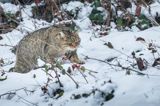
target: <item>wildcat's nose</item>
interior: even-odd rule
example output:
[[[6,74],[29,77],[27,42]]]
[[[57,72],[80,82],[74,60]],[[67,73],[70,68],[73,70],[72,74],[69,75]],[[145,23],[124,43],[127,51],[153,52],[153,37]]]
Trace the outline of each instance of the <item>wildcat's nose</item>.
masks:
[[[76,42],[76,46],[77,46],[81,43],[79,42],[80,41]]]
[[[81,41],[82,40],[79,40],[75,43],[79,45]]]

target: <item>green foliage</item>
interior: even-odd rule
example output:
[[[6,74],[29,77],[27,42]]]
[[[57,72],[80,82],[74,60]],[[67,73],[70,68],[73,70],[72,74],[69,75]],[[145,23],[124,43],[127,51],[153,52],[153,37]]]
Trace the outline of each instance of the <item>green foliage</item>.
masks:
[[[69,10],[71,11],[65,10],[65,11],[68,15],[68,16],[72,17],[76,19],[81,8],[77,7],[75,9]]]
[[[130,27],[131,29],[131,26],[137,26],[140,30],[144,30],[149,28],[150,26],[151,28],[151,21],[144,15],[140,15],[142,16],[137,17],[137,19],[131,14],[130,13],[131,17],[131,21],[128,23],[126,19],[123,17],[117,17],[115,21],[115,22],[117,26],[117,28],[118,28],[122,29],[120,28]]]
[[[97,96],[102,99],[101,103],[103,104],[105,102],[111,100],[114,96],[114,90],[113,90],[110,92],[103,91],[99,89],[92,89],[91,91],[82,93],[72,94],[71,99],[75,100],[85,98],[92,97],[90,96],[94,97],[98,97]]]
[[[90,15],[89,16],[90,19],[93,23],[98,24],[103,24],[105,22],[104,17],[105,16],[101,13],[103,12],[96,9],[93,9]]]
[[[106,94],[105,95],[105,101],[107,101],[111,100],[114,96],[114,90],[111,91],[113,92]]]
[[[42,19],[46,20],[47,22],[51,22],[53,19],[52,11],[51,10],[47,10],[45,5],[39,5],[41,6],[36,7],[38,6],[33,6],[32,9],[33,18]]]
[[[49,70],[49,66],[45,64],[44,66],[46,74]]]
[[[56,67],[61,70],[63,70],[63,67],[61,62],[57,61],[56,62],[55,67]]]
[[[15,18],[15,15],[10,12],[8,12],[4,14],[8,16],[8,17]]]
[[[53,93],[53,96],[57,98],[56,99],[60,98],[62,95],[63,97],[64,91],[63,89],[58,89],[60,88],[56,89]]]
[[[15,21],[17,21],[17,19],[16,14],[12,14],[11,12],[7,12],[5,14],[4,12],[5,19],[5,23],[6,21],[8,25],[9,24],[11,27],[16,27],[17,25],[17,23]],[[16,20],[14,21],[12,20]]]
[[[122,17],[118,17],[116,20],[117,27],[120,27],[125,25],[125,23]]]
[[[101,7],[103,7],[101,5],[101,1],[99,0],[94,0],[92,5],[93,9],[90,15],[89,14],[89,18],[93,23],[98,24],[104,24],[105,20],[104,21],[104,16],[103,12],[105,11],[101,11],[96,8]]]
[[[95,8],[102,6],[101,5],[101,4],[100,0],[94,0],[93,4],[91,5]]]
[[[146,19],[148,18],[144,15],[140,15],[142,16],[138,17],[138,23],[136,25],[140,30],[144,30],[150,27],[151,23],[149,19]]]
[[[80,68],[84,73],[86,70],[87,69],[83,66],[81,66]]]

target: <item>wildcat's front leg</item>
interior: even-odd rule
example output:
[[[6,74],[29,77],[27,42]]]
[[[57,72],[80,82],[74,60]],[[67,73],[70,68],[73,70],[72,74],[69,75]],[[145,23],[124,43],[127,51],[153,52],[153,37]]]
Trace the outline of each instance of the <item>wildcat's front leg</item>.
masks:
[[[79,59],[78,55],[77,54],[77,50],[73,51],[72,51],[68,53],[66,53],[66,57],[73,63],[84,64],[85,62]]]

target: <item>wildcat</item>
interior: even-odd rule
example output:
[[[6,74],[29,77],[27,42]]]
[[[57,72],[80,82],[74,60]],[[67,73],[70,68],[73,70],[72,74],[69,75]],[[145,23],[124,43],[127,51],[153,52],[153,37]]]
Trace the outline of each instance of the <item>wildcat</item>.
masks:
[[[77,53],[76,52],[78,47],[80,43],[80,39],[77,33],[78,32],[71,31],[71,28],[66,26],[51,26],[53,27],[43,28],[32,33],[24,37],[19,43],[16,48],[16,62],[15,66],[13,70],[14,72],[25,73],[26,73],[33,69],[37,67],[37,59],[39,58],[43,60],[44,62],[53,64],[55,63],[55,59],[69,53],[72,55],[66,55],[71,62],[80,63],[80,64],[83,63],[78,57]]]

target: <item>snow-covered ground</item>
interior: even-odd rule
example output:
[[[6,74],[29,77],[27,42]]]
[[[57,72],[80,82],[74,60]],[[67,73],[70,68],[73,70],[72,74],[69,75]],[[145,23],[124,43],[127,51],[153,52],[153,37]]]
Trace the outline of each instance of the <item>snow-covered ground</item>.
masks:
[[[76,7],[80,5],[83,8],[81,13],[82,15],[78,14],[78,20],[74,20],[80,29],[79,31],[79,35],[81,39],[81,43],[78,49],[78,54],[81,59],[85,61],[85,63],[83,66],[87,69],[82,74],[77,70],[72,71],[71,77],[80,85],[77,89],[74,82],[67,75],[63,75],[62,72],[59,72],[60,76],[60,80],[64,87],[60,87],[56,82],[58,78],[52,78],[52,80],[47,88],[49,93],[44,94],[44,90],[40,89],[46,85],[47,81],[50,76],[48,75],[41,69],[32,70],[32,71],[26,74],[21,74],[13,72],[8,72],[9,69],[14,66],[15,62],[15,55],[10,51],[11,47],[4,46],[0,46],[0,58],[4,59],[5,65],[0,67],[0,74],[5,71],[4,75],[0,77],[0,79],[7,78],[6,80],[0,81],[0,106],[44,106],[88,106],[160,106],[160,71],[158,66],[152,68],[152,64],[154,63],[155,59],[159,58],[160,48],[160,27],[153,27],[149,29],[143,31],[139,31],[133,30],[129,31],[119,32],[115,29],[111,29],[108,35],[103,37],[97,38],[95,36],[96,32],[92,26],[90,21],[86,16],[91,12],[91,8],[89,6],[76,2],[70,4]],[[31,14],[30,10],[30,6],[26,6],[22,12],[23,22],[14,30],[6,34],[0,34],[4,38],[0,42],[0,44],[15,45],[29,32],[51,25],[41,20],[32,19],[29,17]],[[146,61],[146,70],[140,71],[136,65],[132,67],[136,62],[131,53],[134,52],[136,57],[140,57]],[[61,97],[53,96],[53,92],[56,92],[57,89],[62,89],[64,92]],[[8,9],[8,7],[12,7],[14,5],[8,4],[1,4],[5,11],[12,11],[12,9]],[[63,64],[63,69],[68,69],[68,67],[72,67],[72,63],[67,62]],[[150,44],[152,44],[152,46],[157,52],[153,53],[148,49]],[[126,70],[119,67],[121,65],[127,67],[134,70]],[[106,45],[109,41],[113,46],[113,48],[110,48]],[[146,75],[137,74],[137,72],[132,72],[135,70]],[[106,61],[112,58],[115,58],[109,62]],[[50,72],[51,75],[55,76],[54,72]],[[87,56],[92,59],[86,59],[86,55]],[[12,60],[13,64],[9,64]],[[85,78],[81,76],[85,74]],[[14,9],[19,8],[14,6]],[[136,40],[141,37],[141,40]],[[107,98],[112,98],[108,101]],[[112,97],[106,96],[108,95]]]

